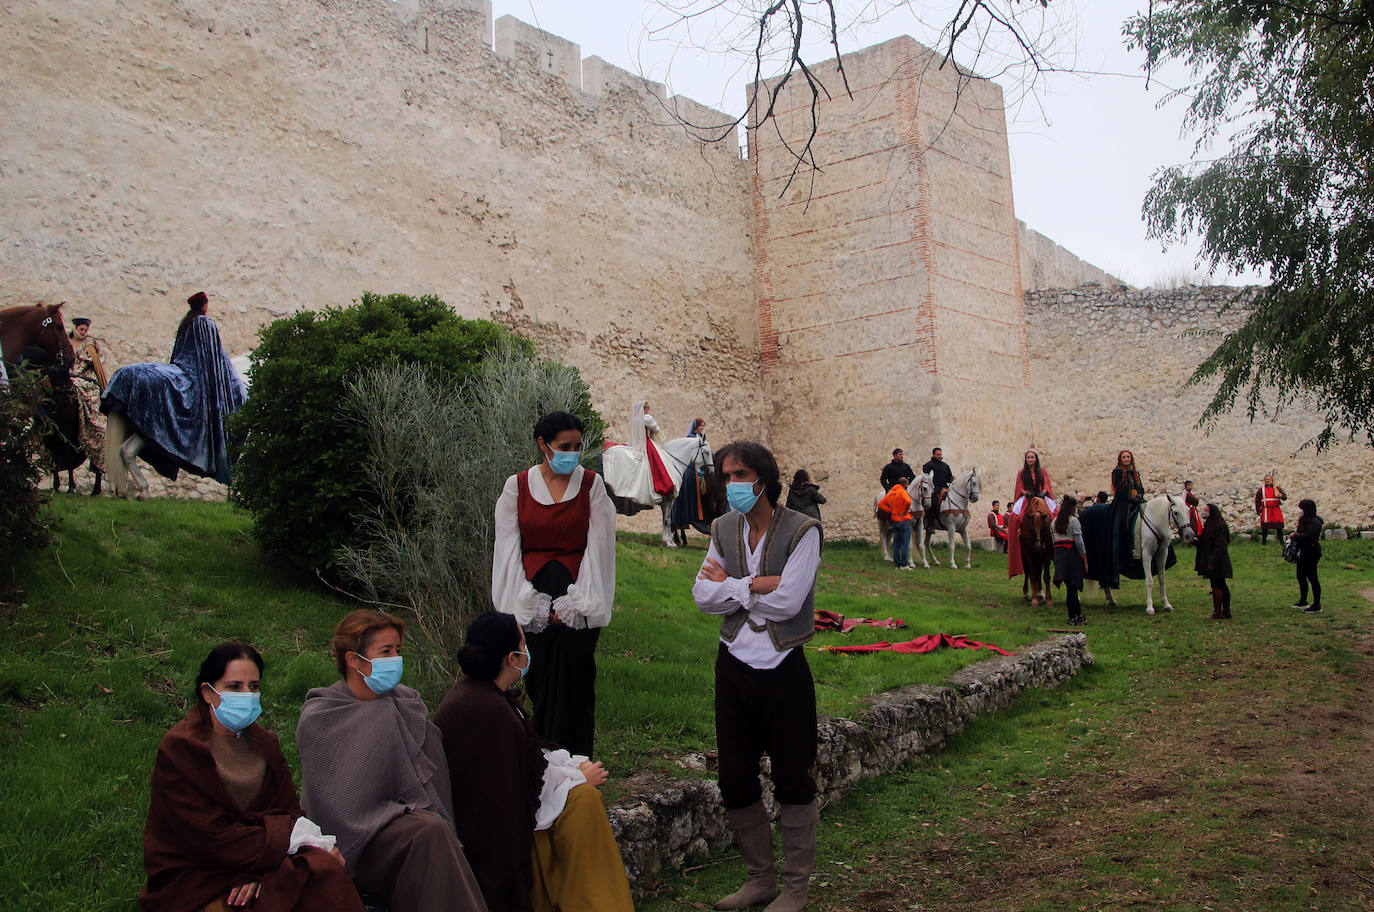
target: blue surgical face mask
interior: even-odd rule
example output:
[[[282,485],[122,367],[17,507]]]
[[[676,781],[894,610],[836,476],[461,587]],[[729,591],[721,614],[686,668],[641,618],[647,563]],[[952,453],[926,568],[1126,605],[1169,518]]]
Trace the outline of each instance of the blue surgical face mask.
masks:
[[[551,450],[550,467],[555,474],[562,475],[570,475],[580,463],[580,453],[576,451]]]
[[[528,650],[516,653],[522,655],[527,659],[525,665],[520,669],[521,679],[525,678],[530,669],[532,662],[532,658]]]
[[[219,706],[212,708],[212,712],[221,725],[233,732],[238,733],[252,724],[258,719],[261,713],[260,694],[255,692],[245,692],[229,691],[221,693],[211,686],[211,690],[219,696],[221,701]]]
[[[755,482],[744,482],[728,482],[727,487],[727,500],[732,509],[746,514],[754,507],[761,494],[754,491]]]
[[[364,681],[370,690],[379,695],[389,693],[398,685],[401,679],[403,670],[403,657],[398,655],[371,659],[372,667],[372,674],[364,676]]]

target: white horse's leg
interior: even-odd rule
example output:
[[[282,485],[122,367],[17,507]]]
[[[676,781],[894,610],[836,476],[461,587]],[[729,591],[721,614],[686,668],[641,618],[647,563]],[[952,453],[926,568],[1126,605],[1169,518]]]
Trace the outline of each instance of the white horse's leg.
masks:
[[[916,540],[922,559],[923,568],[930,569],[928,545],[928,537],[925,527],[923,518],[919,527],[919,536]]]
[[[675,494],[673,498],[665,499],[661,504],[661,511],[662,525],[661,536],[663,544],[666,548],[675,549],[677,546],[672,537],[672,533],[670,523],[670,518],[672,506],[675,499]]]
[[[1162,609],[1168,613],[1174,609],[1167,596],[1166,577],[1166,568],[1168,552],[1168,544],[1157,545],[1158,551],[1156,555],[1156,561],[1161,595]]]
[[[956,554],[956,531],[952,528],[947,528],[947,533],[949,549],[949,565],[950,569],[958,569]]]
[[[1146,542],[1142,542],[1142,564],[1145,571],[1144,576],[1147,603],[1145,613],[1151,616],[1155,614],[1155,610],[1152,595],[1154,568],[1154,555],[1149,550]]]
[[[132,479],[134,486],[137,490],[135,497],[139,500],[145,500],[149,489],[149,483],[137,465],[137,457],[145,445],[145,440],[136,434],[130,434],[119,447],[119,452],[122,463]]]
[[[971,564],[972,548],[967,523],[962,531],[963,542],[966,550],[966,569],[971,569]]]
[[[879,537],[883,555],[884,562],[892,562],[891,545],[891,524],[880,519],[877,520]]]
[[[1104,585],[1100,585],[1101,588],[1106,598],[1107,606],[1114,609],[1119,607],[1114,595],[1114,591],[1111,587]]]

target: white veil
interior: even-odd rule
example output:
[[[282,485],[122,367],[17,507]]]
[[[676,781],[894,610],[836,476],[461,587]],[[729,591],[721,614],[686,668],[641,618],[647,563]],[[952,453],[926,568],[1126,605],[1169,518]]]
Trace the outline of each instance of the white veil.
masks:
[[[644,410],[645,400],[638,400],[633,404],[629,425],[629,445],[637,453],[643,455],[646,451],[646,444],[647,434],[644,419]]]

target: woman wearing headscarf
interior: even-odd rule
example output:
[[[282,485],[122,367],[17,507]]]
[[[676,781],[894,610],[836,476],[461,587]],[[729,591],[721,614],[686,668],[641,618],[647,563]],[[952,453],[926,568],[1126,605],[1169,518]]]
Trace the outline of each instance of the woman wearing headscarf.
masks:
[[[492,601],[497,611],[513,615],[524,630],[533,663],[526,683],[533,703],[533,726],[540,736],[572,752],[591,756],[595,729],[595,651],[600,632],[611,621],[615,584],[615,510],[598,475],[580,465],[584,429],[580,418],[558,410],[542,417],[534,426],[533,437],[543,459],[538,465],[509,477],[495,506],[495,538],[492,573]]]
[[[450,771],[456,825],[490,912],[585,910],[600,912],[633,912],[625,869],[598,788],[609,778],[601,764],[557,748],[537,737],[517,686],[530,670],[533,659],[519,625],[511,615],[493,612],[479,616],[469,627],[457,658],[463,673],[444,698],[433,718],[442,735]]]
[[[335,912],[361,912],[363,907],[333,836],[326,835],[302,811],[290,771],[274,735],[256,723],[261,710],[259,692],[264,663],[256,649],[243,643],[225,643],[212,650],[199,668],[191,710],[162,738],[154,765],[143,846],[147,879],[138,899],[143,912],[215,911],[249,906],[258,912]]]

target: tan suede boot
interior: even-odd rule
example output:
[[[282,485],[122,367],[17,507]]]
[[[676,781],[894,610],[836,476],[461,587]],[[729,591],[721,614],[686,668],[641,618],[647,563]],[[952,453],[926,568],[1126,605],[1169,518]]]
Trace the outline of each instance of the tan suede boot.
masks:
[[[778,895],[776,861],[773,851],[770,820],[761,801],[744,808],[727,811],[727,817],[734,834],[736,844],[746,865],[747,877],[740,889],[716,902],[714,908],[718,910],[741,910],[767,902]]]
[[[814,801],[806,805],[781,805],[780,819],[783,835],[782,893],[766,908],[765,912],[800,912],[807,904],[810,877],[815,867],[818,813],[818,804]]]

